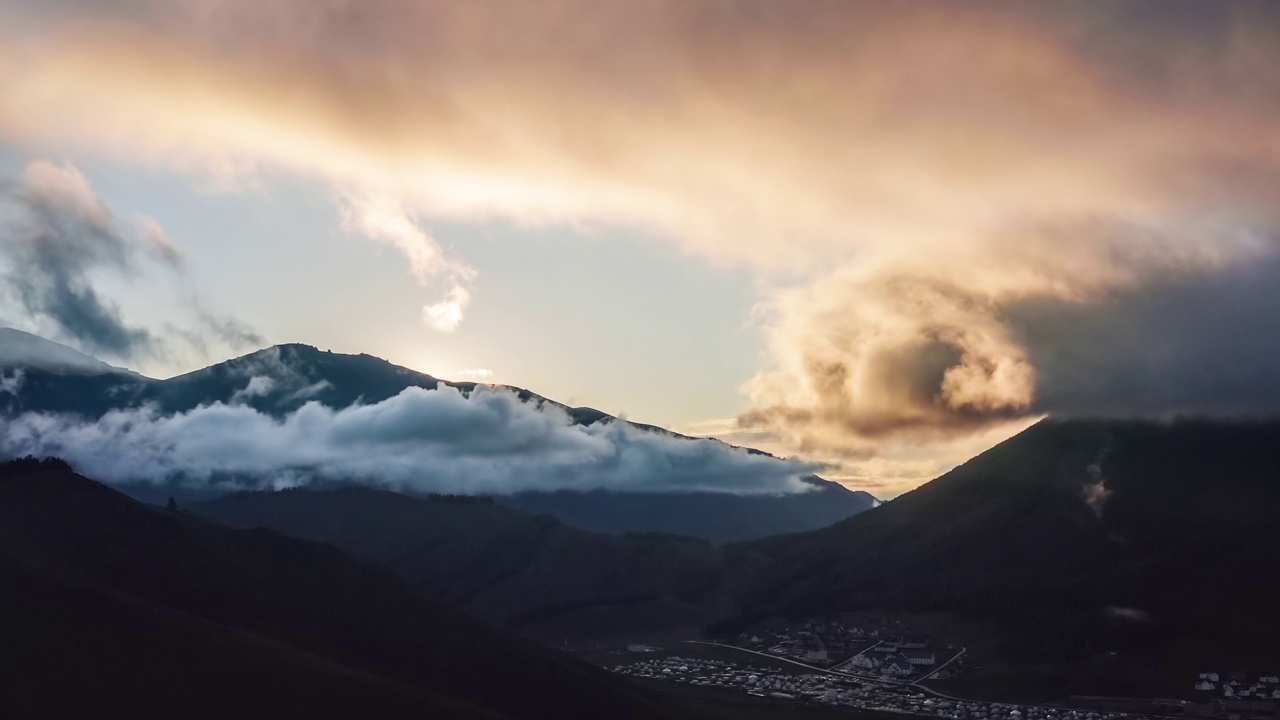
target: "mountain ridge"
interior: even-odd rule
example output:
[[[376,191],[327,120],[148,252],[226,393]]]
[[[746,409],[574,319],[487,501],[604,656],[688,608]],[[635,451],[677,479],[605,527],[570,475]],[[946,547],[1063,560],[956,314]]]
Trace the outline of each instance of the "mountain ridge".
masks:
[[[447,386],[468,394],[484,384],[469,382],[448,382],[367,354],[352,355],[325,351],[302,343],[280,344],[161,381],[134,375],[108,374],[66,376],[38,368],[25,372],[15,393],[0,392],[0,413],[17,414],[30,411],[77,415],[93,422],[113,410],[153,407],[163,416],[189,412],[215,403],[248,407],[279,420],[313,402],[337,409],[383,402],[410,388],[436,389]],[[569,495],[533,493],[510,504],[537,503],[536,512],[549,512],[569,523],[594,519],[591,529],[618,534],[631,531],[661,531],[702,536],[719,541],[744,539],[769,533],[809,530],[864,510],[877,502],[870,496],[822,480],[821,499],[809,492],[753,500],[739,499],[728,486],[724,492],[648,491],[604,496],[610,506],[584,513]],[[612,422],[681,442],[710,443],[726,448],[735,448],[717,439],[689,437],[654,426],[634,423],[591,408],[571,407],[518,387],[502,385],[525,404],[558,408],[580,427]],[[226,491],[132,484],[125,489],[148,502],[161,502],[171,493],[184,501],[203,501]],[[737,449],[761,457],[774,457],[757,449]],[[669,499],[646,511],[658,494]],[[691,504],[705,509],[700,513],[688,513]],[[607,525],[595,521],[604,517],[613,518]],[[677,515],[687,518],[677,524],[671,521]]]
[[[111,365],[69,346],[49,340],[34,334],[8,327],[0,327],[0,367],[17,368],[33,368],[56,372],[96,375],[103,374],[114,374],[139,375],[133,371]]]

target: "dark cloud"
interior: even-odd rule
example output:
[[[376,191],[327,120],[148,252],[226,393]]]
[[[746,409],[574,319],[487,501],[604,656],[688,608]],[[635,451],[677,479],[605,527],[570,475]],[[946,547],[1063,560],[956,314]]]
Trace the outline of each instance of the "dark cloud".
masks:
[[[210,344],[235,351],[251,350],[264,347],[267,343],[263,336],[251,327],[235,318],[219,316],[203,308],[199,300],[193,300],[195,317],[194,328],[184,328],[173,326],[167,327],[167,335],[194,351],[196,355],[206,358],[214,354]]]
[[[4,278],[29,315],[54,321],[63,334],[88,350],[126,359],[148,351],[154,340],[146,330],[128,325],[115,305],[101,298],[90,275],[101,268],[127,273],[133,271],[137,242],[93,193],[84,177],[74,168],[36,162],[29,167],[23,182],[6,185],[0,194],[3,205],[3,249],[8,268]]]
[[[248,487],[286,486],[319,481],[363,481],[406,490],[465,493],[506,494],[524,490],[607,489],[641,492],[720,492],[740,494],[803,493],[812,487],[799,479],[812,473],[814,466],[753,453],[711,440],[691,440],[618,422],[577,425],[560,407],[522,402],[512,390],[481,387],[468,394],[443,385],[435,391],[413,387],[383,402],[335,410],[313,402],[280,420],[240,404],[216,404],[165,417],[150,409],[115,411],[92,423],[79,418],[27,413],[8,422],[0,443],[0,454],[60,455],[93,477],[118,483],[179,481],[196,487],[229,482]],[[266,377],[254,377],[240,392],[245,398],[266,391]]]
[[[1010,321],[1037,371],[1035,409],[1060,415],[1271,415],[1280,410],[1280,352],[1280,258],[1279,254],[1214,272],[1172,273],[1131,291],[1114,293],[1093,303],[1081,304],[1047,300],[1024,302],[1009,309]]]
[[[210,335],[226,346],[235,350],[254,349],[263,347],[266,343],[264,337],[248,325],[234,318],[215,316],[207,312],[202,311],[199,317],[200,325]]]
[[[52,322],[61,336],[87,351],[130,361],[147,357],[172,359],[173,352],[188,348],[206,359],[210,354],[210,344],[233,350],[262,347],[264,339],[250,327],[233,318],[219,316],[210,311],[194,296],[188,301],[191,327],[168,326],[160,333],[127,323],[119,307],[103,296],[95,286],[96,275],[109,272],[138,280],[147,269],[143,261],[150,260],[165,273],[182,273],[184,258],[154,219],[143,216],[138,223],[124,222],[99,199],[86,179],[76,168],[41,161],[30,164],[21,180],[0,185],[0,279],[19,312],[37,323]]]

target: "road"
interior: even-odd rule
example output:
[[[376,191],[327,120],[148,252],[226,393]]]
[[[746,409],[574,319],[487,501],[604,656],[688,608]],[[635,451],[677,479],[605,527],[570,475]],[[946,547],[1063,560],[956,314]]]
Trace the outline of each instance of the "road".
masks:
[[[956,661],[967,652],[967,647],[961,647],[959,652],[951,658],[938,666],[930,672],[916,680],[913,684],[918,684],[932,677],[952,663]]]
[[[776,661],[787,663],[808,669],[818,673],[838,675],[858,680],[862,682],[902,687],[914,687],[925,693],[941,698],[951,700],[962,700],[936,691],[918,683],[926,679],[953,662],[966,652],[967,648],[962,647],[958,653],[929,674],[915,681],[908,682],[879,678],[873,678],[848,672],[814,666],[798,661],[758,651],[727,644],[708,641],[689,640],[685,643],[716,646],[756,655]]]
[[[856,654],[855,656],[869,652],[876,647],[883,644],[884,640],[878,640],[876,643],[863,649],[861,652]],[[837,669],[845,665],[850,665],[853,659],[852,657],[834,666],[833,669]]]

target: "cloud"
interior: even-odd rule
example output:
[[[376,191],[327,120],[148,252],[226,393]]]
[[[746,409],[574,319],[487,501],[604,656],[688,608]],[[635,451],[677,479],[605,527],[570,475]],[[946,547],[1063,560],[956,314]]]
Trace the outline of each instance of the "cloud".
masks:
[[[142,215],[136,223],[123,222],[98,196],[85,176],[76,167],[35,160],[27,166],[21,179],[0,185],[0,271],[8,300],[34,324],[51,323],[57,334],[87,351],[127,360],[161,357],[170,353],[174,339],[208,356],[208,339],[232,348],[263,342],[255,332],[235,319],[219,318],[203,308],[197,298],[190,301],[193,309],[192,329],[172,327],[159,332],[127,322],[120,308],[99,292],[96,284],[103,273],[115,273],[139,282],[147,277],[144,260],[156,260],[164,273],[181,272],[182,256],[155,219]]]
[[[424,319],[448,330],[460,321],[469,290],[419,223],[445,219],[637,227],[706,261],[752,266],[768,292],[761,319],[771,354],[745,390],[753,405],[743,423],[806,452],[857,459],[910,443],[951,443],[1050,412],[1201,410],[1216,403],[1206,375],[1242,386],[1267,379],[1232,375],[1232,361],[1192,342],[1214,335],[1203,329],[1182,339],[1183,310],[1240,320],[1238,333],[1258,335],[1276,294],[1259,279],[1252,294],[1206,294],[1212,285],[1273,262],[1280,175],[1273,118],[1280,112],[1280,10],[1268,3],[1223,3],[810,2],[798,7],[763,1],[696,3],[361,2],[135,2],[108,6],[58,1],[2,6],[13,32],[0,46],[0,136],[21,143],[62,143],[183,170],[263,166],[324,178],[354,205],[355,228],[406,253],[414,272],[447,283],[447,300],[424,310]],[[1277,359],[1269,343],[1232,340],[1246,369],[1262,369]],[[1125,318],[1137,323],[1146,346],[1124,336]],[[1143,367],[1175,370],[1132,384]],[[1059,342],[1077,332],[1084,347]]]
[[[457,376],[469,378],[476,378],[482,381],[486,381],[494,375],[493,371],[486,368],[466,368],[456,371]]]
[[[233,393],[232,402],[268,396],[273,393],[285,393],[280,400],[286,402],[313,399],[333,386],[327,379],[313,382],[299,368],[294,358],[290,357],[291,346],[273,346],[243,357],[223,370],[229,378],[244,380],[245,386]]]
[[[1097,518],[1101,520],[1106,506],[1114,492],[1105,486],[1105,479],[1099,478],[1096,482],[1088,483],[1084,486],[1084,499],[1086,504],[1094,513]]]
[[[1108,618],[1133,622],[1144,623],[1148,623],[1152,622],[1152,616],[1147,612],[1137,608],[1132,608],[1113,606],[1109,606],[1103,611]]]
[[[201,329],[203,334],[209,336],[223,345],[233,350],[254,349],[263,347],[266,343],[263,337],[250,326],[234,318],[217,316],[204,309],[198,309],[196,323]]]
[[[1036,416],[1014,420],[924,443],[910,437],[881,438],[874,443],[834,443],[832,448],[825,450],[820,446],[799,447],[794,437],[786,437],[774,430],[745,427],[739,418],[710,421],[687,426],[680,431],[693,436],[714,437],[736,446],[755,448],[782,457],[793,455],[799,450],[804,458],[820,466],[819,474],[825,479],[840,483],[851,489],[867,491],[879,498],[890,499],[944,474],[1000,442],[1022,431],[1043,418]]]
[[[142,216],[141,221],[143,234],[146,239],[165,261],[174,266],[180,265],[182,261],[182,255],[169,239],[158,221],[148,216]]]
[[[385,196],[348,194],[343,197],[342,214],[344,225],[349,229],[397,247],[408,259],[414,275],[421,281],[426,281],[430,276],[451,271],[465,275],[472,274],[472,270],[462,265],[454,270],[436,241],[414,221],[408,211],[399,203]]]
[[[191,485],[226,484],[266,488],[286,477],[289,482],[361,481],[403,490],[464,493],[507,494],[524,490],[607,489],[647,492],[717,492],[761,494],[805,492],[810,486],[799,479],[811,472],[812,466],[748,453],[714,441],[690,441],[617,422],[579,426],[560,407],[524,403],[510,390],[483,387],[467,394],[445,385],[436,390],[410,388],[383,402],[334,410],[312,401],[284,419],[275,419],[244,405],[215,404],[167,417],[151,409],[113,411],[94,423],[64,416],[27,413],[8,421],[0,443],[0,452],[10,455],[59,455],[90,476],[115,483],[159,483],[174,480]]]
[[[16,398],[20,398],[20,392],[25,381],[25,372],[21,369],[16,369],[11,375],[8,372],[0,373],[0,394],[7,394]]]
[[[300,387],[292,392],[282,400],[286,402],[309,399],[332,387],[332,384],[326,380],[321,380],[316,382]]]
[[[1106,508],[1115,491],[1107,487],[1106,478],[1103,472],[1103,465],[1112,450],[1113,444],[1113,438],[1108,434],[1104,443],[1094,460],[1086,469],[1088,477],[1083,486],[1082,490],[1084,502],[1094,514],[1098,520],[1102,520]]]
[[[93,352],[104,352],[119,358],[148,352],[154,340],[146,330],[127,325],[117,307],[102,299],[94,287],[90,274],[99,269],[132,271],[136,246],[130,233],[98,198],[85,178],[76,168],[39,161],[29,164],[21,181],[8,186],[1,197],[4,241],[0,247],[7,270],[4,278],[30,316],[52,320],[64,335],[75,340]]]
[[[1009,321],[1019,342],[1026,347],[1029,360],[1038,369],[1037,405],[1062,416],[1169,416],[1191,414],[1250,416],[1273,414],[1280,405],[1280,379],[1273,370],[1280,355],[1280,338],[1266,329],[1280,327],[1280,254],[1270,253],[1251,261],[1210,272],[1173,272],[1112,296],[1093,306],[1045,300],[1020,304],[1010,309]]]
[[[431,327],[442,332],[450,332],[456,329],[461,322],[464,312],[470,301],[470,293],[462,287],[455,285],[441,302],[423,307],[423,319]]]
[[[346,227],[377,241],[388,243],[398,248],[408,259],[413,273],[420,283],[427,284],[434,277],[445,276],[452,285],[443,301],[423,307],[423,320],[429,327],[442,332],[451,332],[459,326],[471,296],[462,284],[474,279],[476,271],[464,263],[446,258],[443,249],[413,218],[400,202],[383,195],[346,193],[343,197],[342,206],[343,223]]]
[[[1193,358],[1212,345],[1210,328],[1187,334],[1186,313],[1202,302],[1198,315],[1246,316],[1259,327],[1279,318],[1280,289],[1256,269],[1280,267],[1280,244],[1249,235],[1201,236],[1198,226],[1148,227],[1095,219],[1087,223],[1023,228],[1018,235],[976,239],[951,253],[946,263],[921,263],[911,259],[860,264],[778,297],[764,310],[776,369],[759,375],[744,386],[755,408],[743,418],[744,427],[774,429],[805,449],[861,455],[888,438],[906,437],[929,442],[972,433],[1019,419],[1077,408],[1090,412],[1140,413],[1150,409],[1121,394],[1107,399],[1099,390],[1082,399],[1082,388],[1121,382],[1125,363],[1158,348],[1189,364],[1182,373],[1152,373],[1146,377],[1156,388],[1130,388],[1154,404],[1157,390],[1180,403],[1172,409],[1209,411],[1210,394],[1184,385],[1195,366],[1203,373],[1211,369]],[[1253,363],[1276,357],[1268,340],[1251,343]],[[1225,281],[1253,276],[1252,292],[1222,292]],[[1150,313],[1151,301],[1163,293],[1179,299]],[[1043,387],[1063,392],[1042,395]]]
[[[253,376],[249,381],[244,388],[236,391],[231,398],[231,404],[242,402],[247,399],[269,395],[275,387],[275,382],[272,378],[265,376]]]

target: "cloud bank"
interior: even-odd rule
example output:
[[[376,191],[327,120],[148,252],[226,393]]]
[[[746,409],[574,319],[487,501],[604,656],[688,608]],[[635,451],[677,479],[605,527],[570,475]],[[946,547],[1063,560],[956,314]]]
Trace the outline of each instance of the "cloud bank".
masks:
[[[777,494],[809,491],[812,487],[799,479],[815,469],[806,464],[753,454],[713,441],[690,441],[617,422],[579,426],[560,407],[522,403],[512,390],[482,387],[466,394],[444,385],[435,390],[411,388],[383,402],[335,410],[313,402],[278,420],[244,405],[213,404],[167,417],[148,409],[113,411],[94,423],[66,416],[26,413],[6,422],[0,437],[0,455],[58,455],[89,476],[117,484],[178,482],[199,487],[284,487],[319,481],[358,481],[407,491],[505,495],[522,491],[603,489],[645,492],[724,492],[740,494]],[[264,392],[263,378],[255,378],[246,386],[245,394]]]
[[[1239,339],[1277,327],[1275,283],[1249,271],[1276,263],[1280,200],[1280,74],[1280,9],[1270,3],[1153,1],[1054,4],[1010,2],[664,2],[313,2],[309,0],[93,3],[54,0],[39,4],[5,2],[0,49],[0,136],[14,142],[71,144],[188,171],[263,166],[324,178],[344,197],[377,199],[355,215],[362,232],[405,251],[415,272],[447,279],[446,299],[423,316],[444,330],[457,325],[468,297],[464,280],[415,220],[449,219],[634,226],[711,262],[753,266],[770,292],[760,315],[771,353],[760,374],[744,388],[753,405],[743,425],[814,453],[861,458],[897,443],[949,442],[1049,413],[1276,410],[1270,389],[1251,402],[1245,389],[1278,359],[1270,342]],[[1233,332],[1188,326],[1187,312]],[[1213,352],[1215,338],[1246,355]]]

